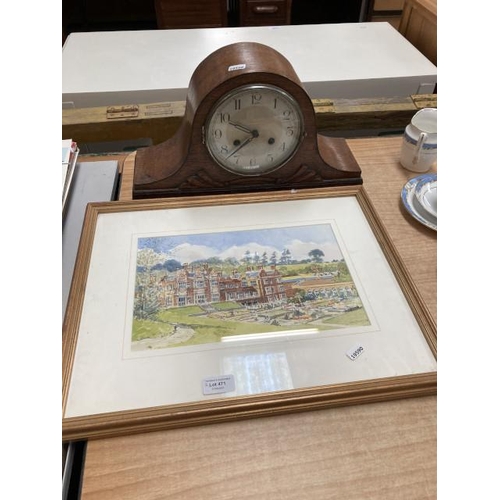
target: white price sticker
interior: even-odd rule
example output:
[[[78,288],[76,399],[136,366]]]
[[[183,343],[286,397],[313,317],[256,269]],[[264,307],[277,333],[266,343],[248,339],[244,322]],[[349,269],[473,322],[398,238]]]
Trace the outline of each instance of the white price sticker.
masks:
[[[354,361],[364,352],[364,348],[359,344],[352,348],[347,351],[346,354],[352,361]]]
[[[225,376],[212,377],[204,379],[202,384],[203,388],[203,394],[206,395],[218,394],[222,393],[231,392],[235,390],[235,384],[234,375],[223,375]]]
[[[242,70],[246,68],[246,64],[238,64],[236,65],[232,65],[228,67],[228,72],[230,72],[238,70]]]

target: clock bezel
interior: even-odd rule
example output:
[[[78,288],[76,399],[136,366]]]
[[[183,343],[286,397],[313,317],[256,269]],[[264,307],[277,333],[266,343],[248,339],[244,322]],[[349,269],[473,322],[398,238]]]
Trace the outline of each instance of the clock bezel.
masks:
[[[205,122],[203,126],[203,142],[210,156],[220,167],[233,174],[244,177],[255,177],[275,172],[291,161],[298,151],[306,135],[306,131],[303,112],[300,105],[292,95],[281,87],[272,84],[260,83],[252,83],[250,84],[244,84],[234,88],[220,97],[214,104],[208,114]],[[280,95],[293,109],[297,117],[299,128],[298,134],[299,138],[296,142],[292,150],[284,160],[270,168],[261,168],[246,172],[234,167],[232,164],[221,162],[219,156],[212,152],[211,143],[207,138],[210,128],[211,121],[222,105],[236,96],[244,92],[255,90],[256,89],[262,89],[269,90]]]

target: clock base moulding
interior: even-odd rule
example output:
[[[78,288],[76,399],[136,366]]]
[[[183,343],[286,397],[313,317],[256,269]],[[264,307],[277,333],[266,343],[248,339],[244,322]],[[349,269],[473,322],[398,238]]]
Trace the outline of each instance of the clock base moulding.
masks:
[[[338,186],[362,184],[361,170],[347,144],[343,138],[333,138],[318,134],[313,104],[288,60],[278,52],[268,46],[251,42],[239,42],[219,49],[203,60],[193,73],[188,89],[185,114],[180,127],[174,136],[161,144],[137,150],[134,167],[133,198],[138,199],[179,196]],[[285,93],[289,98],[291,109],[295,109],[300,117],[300,140],[291,154],[269,171],[252,170],[251,173],[232,171],[214,159],[214,154],[209,151],[210,145],[205,136],[210,126],[209,120],[219,108],[221,102],[228,103],[228,97],[242,90],[242,96],[249,95],[248,89],[256,86]],[[262,147],[261,154],[265,154],[266,142],[256,140],[252,146],[253,152]],[[286,127],[286,121],[276,120],[281,126]]]

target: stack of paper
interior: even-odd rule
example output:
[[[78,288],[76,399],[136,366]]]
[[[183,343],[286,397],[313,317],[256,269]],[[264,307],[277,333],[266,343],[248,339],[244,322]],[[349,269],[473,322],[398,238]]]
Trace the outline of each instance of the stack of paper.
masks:
[[[79,151],[77,143],[70,139],[62,140],[62,209],[64,210],[70,189],[72,180]]]

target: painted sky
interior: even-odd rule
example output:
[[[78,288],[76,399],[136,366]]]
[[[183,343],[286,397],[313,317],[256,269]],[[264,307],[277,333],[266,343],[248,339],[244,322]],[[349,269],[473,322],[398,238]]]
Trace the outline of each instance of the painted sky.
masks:
[[[163,254],[166,259],[175,259],[181,262],[190,262],[211,257],[218,257],[222,259],[233,257],[239,260],[243,258],[247,249],[252,255],[257,252],[260,257],[266,251],[269,259],[273,252],[276,252],[279,259],[284,248],[290,250],[293,259],[299,260],[308,258],[308,252],[317,248],[321,249],[325,254],[324,261],[343,259],[331,226],[327,223],[301,226],[248,230],[214,233],[147,237],[138,239],[138,249],[150,248],[159,254]]]

